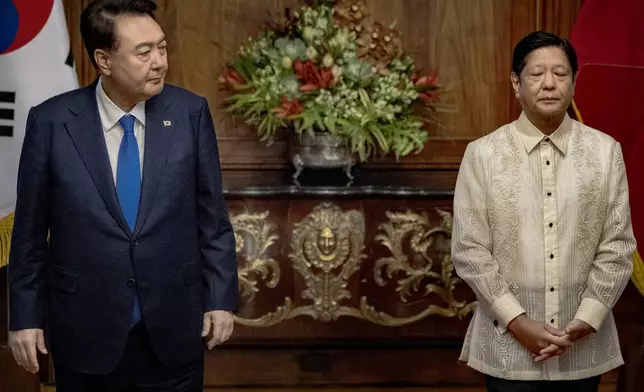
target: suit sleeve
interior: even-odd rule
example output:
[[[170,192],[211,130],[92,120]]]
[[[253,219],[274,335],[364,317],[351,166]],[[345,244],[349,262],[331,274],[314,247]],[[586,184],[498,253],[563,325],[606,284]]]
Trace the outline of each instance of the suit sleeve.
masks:
[[[44,327],[44,291],[48,249],[49,211],[50,189],[49,157],[50,143],[49,135],[45,132],[35,109],[29,111],[19,165],[17,187],[17,198],[8,270],[9,286],[9,330],[18,330]]]
[[[203,274],[205,282],[204,301],[205,312],[216,310],[238,311],[238,280],[234,233],[228,214],[223,192],[218,148],[213,121],[207,101],[202,99],[198,124],[198,155],[197,178],[197,195],[198,221],[200,240],[200,250],[203,262]]]

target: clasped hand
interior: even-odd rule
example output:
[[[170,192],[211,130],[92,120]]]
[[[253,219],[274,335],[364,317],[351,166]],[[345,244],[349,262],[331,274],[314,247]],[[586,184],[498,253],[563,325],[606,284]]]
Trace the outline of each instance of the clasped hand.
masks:
[[[578,340],[581,339],[594,331],[592,327],[586,323],[578,319],[573,319],[566,327],[563,331],[557,329],[543,323],[538,322],[529,318],[524,315],[520,315],[508,324],[508,329],[519,342],[523,346],[531,352],[533,359],[537,362],[541,362],[563,353],[565,349]]]

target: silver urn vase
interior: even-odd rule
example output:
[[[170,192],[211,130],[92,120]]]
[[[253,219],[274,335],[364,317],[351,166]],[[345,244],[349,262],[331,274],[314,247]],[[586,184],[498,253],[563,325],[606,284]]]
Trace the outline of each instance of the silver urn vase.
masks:
[[[305,168],[318,169],[342,169],[347,178],[346,186],[350,186],[353,181],[353,176],[351,170],[356,161],[355,156],[351,151],[342,137],[325,132],[305,132],[300,135],[294,134],[291,140],[290,149],[290,157],[295,169],[292,179],[295,185],[300,186],[298,179],[300,175]]]

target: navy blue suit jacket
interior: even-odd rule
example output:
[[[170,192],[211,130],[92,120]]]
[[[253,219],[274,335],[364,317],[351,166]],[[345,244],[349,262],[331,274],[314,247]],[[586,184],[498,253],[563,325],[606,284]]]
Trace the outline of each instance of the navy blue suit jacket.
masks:
[[[128,335],[135,289],[139,293],[144,321],[154,350],[161,362],[168,366],[181,366],[203,355],[203,341],[200,337],[204,312],[215,310],[238,310],[238,284],[234,237],[223,196],[217,141],[209,108],[205,99],[175,86],[166,85],[160,94],[146,101],[146,130],[141,197],[136,226],[132,232],[124,219],[118,200],[96,102],[94,84],[52,98],[30,110],[19,168],[17,201],[9,264],[10,330],[44,327],[55,364],[80,372],[103,374],[112,370],[122,356]]]

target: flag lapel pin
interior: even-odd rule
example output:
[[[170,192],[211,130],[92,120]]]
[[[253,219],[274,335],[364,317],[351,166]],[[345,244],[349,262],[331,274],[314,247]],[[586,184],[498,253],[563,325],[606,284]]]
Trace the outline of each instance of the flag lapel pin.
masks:
[[[172,122],[168,120],[164,120],[163,123],[164,127],[169,127],[173,124],[170,123]]]

